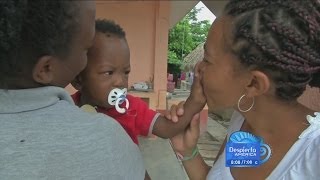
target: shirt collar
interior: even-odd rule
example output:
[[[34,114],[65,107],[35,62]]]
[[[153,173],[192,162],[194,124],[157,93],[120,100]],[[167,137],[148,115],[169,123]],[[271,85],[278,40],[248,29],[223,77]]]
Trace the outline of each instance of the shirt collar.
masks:
[[[65,100],[71,104],[74,104],[70,96],[65,89],[59,87],[49,86],[45,86],[47,87],[31,88],[29,89],[11,90],[0,89],[0,113],[16,113],[21,112],[30,111],[46,107],[54,104],[61,100]]]

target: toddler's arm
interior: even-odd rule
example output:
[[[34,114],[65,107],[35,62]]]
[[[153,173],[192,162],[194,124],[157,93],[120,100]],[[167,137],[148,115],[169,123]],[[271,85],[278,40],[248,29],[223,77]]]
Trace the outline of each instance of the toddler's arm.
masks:
[[[182,115],[177,117],[179,118],[178,122],[173,122],[174,120],[169,119],[163,116],[159,116],[154,125],[152,133],[160,137],[165,138],[169,138],[174,136],[186,128],[189,124],[193,116],[200,112],[203,108],[206,103],[206,99],[204,95],[203,90],[201,83],[201,74],[199,68],[199,64],[197,64],[195,68],[195,74],[194,81],[192,85],[190,96],[187,99],[184,105],[184,111]]]

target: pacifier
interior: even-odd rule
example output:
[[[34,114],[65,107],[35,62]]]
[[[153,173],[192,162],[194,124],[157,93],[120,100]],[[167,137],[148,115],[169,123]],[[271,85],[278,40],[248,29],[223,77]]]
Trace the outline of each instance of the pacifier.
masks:
[[[126,112],[126,111],[129,107],[129,102],[127,98],[126,99],[127,92],[127,88],[119,89],[120,88],[116,88],[112,90],[111,90],[108,96],[108,103],[111,105],[115,106],[116,111],[122,114]],[[120,106],[124,101],[126,104],[125,108],[121,108]]]

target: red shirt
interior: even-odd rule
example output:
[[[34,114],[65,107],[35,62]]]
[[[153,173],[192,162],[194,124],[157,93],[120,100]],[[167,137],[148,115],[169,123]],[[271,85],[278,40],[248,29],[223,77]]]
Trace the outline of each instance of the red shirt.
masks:
[[[129,102],[129,109],[123,114],[117,112],[115,108],[107,109],[99,107],[96,108],[97,112],[105,114],[112,117],[113,118],[119,122],[126,131],[128,134],[132,139],[134,143],[138,144],[138,137],[139,135],[146,136],[150,135],[152,132],[153,126],[155,121],[158,117],[160,114],[153,110],[149,108],[147,104],[141,99],[130,95],[126,95]],[[79,91],[72,95],[73,100],[77,105],[80,100],[81,95]],[[125,107],[125,101],[124,103],[119,106],[123,108]]]

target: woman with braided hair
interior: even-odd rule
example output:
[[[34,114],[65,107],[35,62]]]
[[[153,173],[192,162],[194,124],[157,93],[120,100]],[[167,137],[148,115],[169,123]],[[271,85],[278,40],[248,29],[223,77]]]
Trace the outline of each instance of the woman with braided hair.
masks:
[[[225,7],[224,14],[214,22],[208,35],[204,48],[204,59],[195,67],[195,82],[201,84],[202,91],[192,91],[212,110],[218,110],[231,107],[235,109],[225,141],[221,148],[215,163],[211,169],[204,161],[197,151],[196,145],[199,137],[199,123],[196,119],[192,120],[190,126],[182,133],[171,139],[174,149],[180,156],[187,173],[190,179],[247,179],[320,179],[320,113],[306,107],[298,102],[297,98],[303,93],[308,85],[312,87],[320,87],[320,2],[315,0],[232,0]],[[228,161],[235,148],[235,143],[256,142],[260,143],[259,148],[268,147],[266,153],[267,157],[253,161]],[[171,108],[172,117],[183,114],[183,102]],[[233,157],[250,155],[244,153],[237,153]],[[233,162],[239,163],[245,167],[237,167]],[[250,162],[258,162],[255,168]]]

